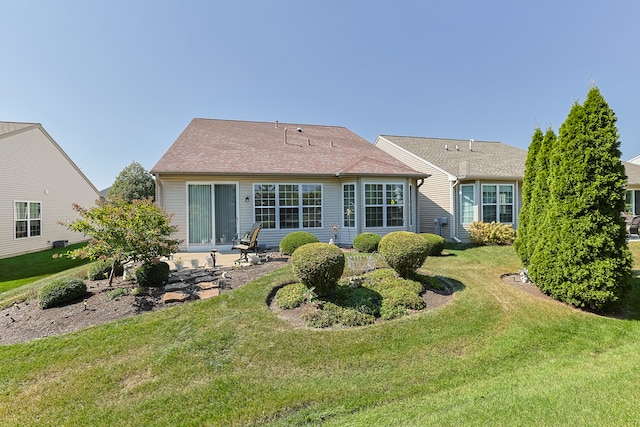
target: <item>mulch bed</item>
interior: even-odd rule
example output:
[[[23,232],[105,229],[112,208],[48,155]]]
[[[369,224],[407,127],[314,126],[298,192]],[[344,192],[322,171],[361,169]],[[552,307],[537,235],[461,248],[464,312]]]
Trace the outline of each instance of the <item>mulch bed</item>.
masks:
[[[129,317],[145,312],[157,310],[184,303],[162,303],[163,288],[145,288],[141,295],[133,296],[130,291],[136,286],[132,281],[123,281],[121,277],[116,277],[110,287],[107,280],[85,281],[89,291],[84,299],[65,306],[46,309],[39,308],[36,300],[22,301],[0,311],[0,345],[24,342],[40,338],[59,335]],[[220,288],[221,293],[228,292],[283,266],[288,262],[288,257],[277,257],[266,263],[238,268],[225,268],[224,284]],[[116,288],[124,288],[128,291],[126,295],[111,299],[107,295]],[[185,302],[195,301],[191,299]]]

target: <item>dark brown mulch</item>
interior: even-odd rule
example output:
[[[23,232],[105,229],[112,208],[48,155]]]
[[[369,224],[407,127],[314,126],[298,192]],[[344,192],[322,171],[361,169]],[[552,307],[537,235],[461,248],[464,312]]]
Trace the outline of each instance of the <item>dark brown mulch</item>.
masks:
[[[162,288],[145,288],[142,294],[137,296],[130,295],[135,285],[132,281],[124,281],[118,276],[109,287],[107,280],[87,281],[88,293],[84,299],[65,306],[46,309],[40,309],[36,300],[23,301],[0,311],[0,345],[29,341],[35,339],[62,334],[155,310],[184,303],[162,303]],[[289,258],[281,257],[262,264],[237,268],[224,268],[226,272],[223,285],[220,289],[221,293],[228,292],[285,265]],[[127,291],[126,295],[111,299],[107,295],[116,288],[123,288]],[[187,302],[196,300],[191,298]]]

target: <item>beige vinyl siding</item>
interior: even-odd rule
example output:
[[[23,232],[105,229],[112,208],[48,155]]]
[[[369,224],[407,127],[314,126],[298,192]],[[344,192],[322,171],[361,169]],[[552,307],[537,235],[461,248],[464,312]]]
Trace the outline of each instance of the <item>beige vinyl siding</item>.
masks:
[[[449,225],[442,229],[442,234],[444,238],[451,238],[451,186],[452,184],[449,179],[449,175],[431,165],[425,161],[413,155],[382,138],[378,138],[375,145],[393,156],[408,166],[420,172],[430,175],[419,189],[418,202],[418,210],[419,222],[418,231],[421,233],[435,233],[435,222],[436,218],[446,217],[449,221]]]
[[[514,193],[513,216],[513,228],[517,229],[518,218],[522,204],[522,194],[521,189],[522,183],[518,181],[477,180],[475,181],[461,181],[456,189],[455,211],[461,213],[460,204],[459,185],[465,185],[470,184],[474,185],[474,221],[482,221],[482,185],[509,185],[513,186]],[[457,237],[464,242],[469,242],[468,228],[470,224],[462,224],[460,214],[458,214],[456,219],[458,233]]]
[[[0,157],[2,176],[0,183],[0,258],[46,249],[50,246],[50,242],[58,240],[68,240],[70,244],[87,240],[85,236],[69,231],[57,222],[69,223],[78,218],[77,213],[72,208],[72,204],[76,203],[86,208],[92,207],[100,196],[97,190],[75,166],[56,143],[37,125],[0,138]],[[41,236],[15,239],[14,206],[15,201],[41,202]]]
[[[171,222],[179,227],[175,237],[184,241],[180,250],[202,250],[202,247],[187,248],[187,183],[191,182],[206,183],[238,183],[238,233],[243,234],[250,229],[254,221],[254,184],[322,184],[322,227],[314,228],[286,229],[261,229],[259,236],[259,244],[278,249],[281,240],[289,233],[300,230],[308,231],[317,236],[320,241],[326,242],[335,237],[329,228],[333,224],[337,224],[339,228],[337,243],[351,243],[356,235],[363,231],[369,231],[384,235],[392,231],[410,229],[408,218],[408,210],[413,205],[407,200],[405,211],[405,227],[397,227],[381,229],[364,229],[363,206],[356,206],[357,222],[358,229],[348,231],[342,228],[342,183],[356,183],[357,200],[361,202],[363,191],[363,182],[401,182],[405,184],[405,198],[408,198],[409,180],[387,179],[366,180],[349,178],[341,179],[333,179],[329,178],[319,179],[287,177],[258,176],[254,177],[234,177],[209,175],[189,176],[179,176],[175,175],[167,176],[160,174],[157,178],[160,184],[158,198],[160,204],[166,208],[167,212],[175,214]],[[248,196],[250,201],[244,201]]]

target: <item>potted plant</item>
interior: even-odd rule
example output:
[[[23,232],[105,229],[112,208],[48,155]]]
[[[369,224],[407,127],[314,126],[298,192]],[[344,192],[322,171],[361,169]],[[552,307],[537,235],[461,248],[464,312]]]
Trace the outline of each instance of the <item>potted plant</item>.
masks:
[[[174,260],[175,267],[178,271],[182,269],[184,265],[183,261],[181,257],[178,257],[178,258]]]
[[[197,268],[199,264],[199,263],[198,259],[191,259],[190,261],[192,269],[193,268]]]

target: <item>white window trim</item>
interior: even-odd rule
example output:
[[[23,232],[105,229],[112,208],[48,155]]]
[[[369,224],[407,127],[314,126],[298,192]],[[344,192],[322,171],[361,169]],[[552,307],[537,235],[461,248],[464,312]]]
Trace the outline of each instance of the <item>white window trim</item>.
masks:
[[[405,228],[407,221],[407,183],[403,181],[392,181],[383,180],[379,181],[366,181],[362,183],[362,203],[363,211],[362,215],[363,221],[363,228],[368,229]],[[383,190],[382,205],[371,205],[367,205],[366,200],[366,185],[383,185]],[[403,202],[402,205],[389,205],[386,201],[386,185],[402,185]],[[377,207],[382,206],[383,220],[382,226],[367,226],[367,219],[366,217],[367,207]],[[402,225],[395,225],[389,226],[387,216],[387,206],[402,206],[403,210],[402,215]]]
[[[467,225],[476,220],[476,212],[475,208],[477,203],[476,202],[476,184],[460,184],[459,197],[460,215],[459,213],[460,219],[460,224]],[[463,195],[462,188],[464,187],[471,187],[473,191],[472,198],[472,218],[471,222],[464,222],[463,213]]]
[[[253,182],[251,185],[253,195],[252,200],[252,215],[254,222],[257,221],[255,214],[256,206],[255,201],[256,185],[271,185],[275,186],[275,206],[267,208],[275,208],[275,228],[262,228],[266,230],[285,230],[289,231],[302,230],[318,230],[323,229],[326,217],[325,212],[325,197],[324,184],[322,183],[308,182]],[[298,228],[280,228],[280,208],[290,208],[296,206],[280,206],[279,187],[282,185],[298,185],[298,203],[297,207],[299,208],[298,216],[299,226]],[[319,227],[303,227],[303,210],[304,206],[302,202],[302,186],[306,185],[320,185],[321,199],[321,219]]]
[[[42,203],[41,201],[31,200],[14,200],[13,203],[14,218],[13,225],[13,236],[14,240],[28,239],[31,238],[42,237],[43,233]],[[26,230],[27,232],[27,237],[16,237],[16,225],[17,221],[25,221],[25,219],[18,219],[17,208],[17,203],[27,203],[27,216],[26,220],[27,224]],[[36,219],[40,221],[40,234],[31,237],[31,221]],[[40,217],[31,219],[31,212],[30,205],[36,203],[40,205]]]
[[[516,222],[517,213],[516,215],[517,201],[516,186],[512,183],[497,183],[487,182],[481,184],[480,189],[478,204],[480,207],[480,213],[479,218],[483,220],[484,218],[484,208],[485,204],[483,199],[484,187],[487,186],[496,186],[496,222],[500,222],[500,186],[507,186],[511,187],[512,191],[512,200],[511,204],[505,204],[507,207],[508,205],[512,206],[512,220],[509,222],[505,222],[502,224],[510,224],[514,225]],[[495,206],[492,203],[491,206]]]
[[[347,228],[351,230],[357,230],[358,226],[358,217],[357,213],[358,203],[358,184],[354,181],[352,182],[348,182],[342,183],[341,188],[341,202],[342,206],[341,219],[341,228]],[[354,198],[351,217],[353,218],[354,225],[352,227],[348,227],[344,225],[344,217],[346,210],[351,207],[345,206],[344,199],[345,191],[344,187],[348,185],[352,185],[354,190]]]

